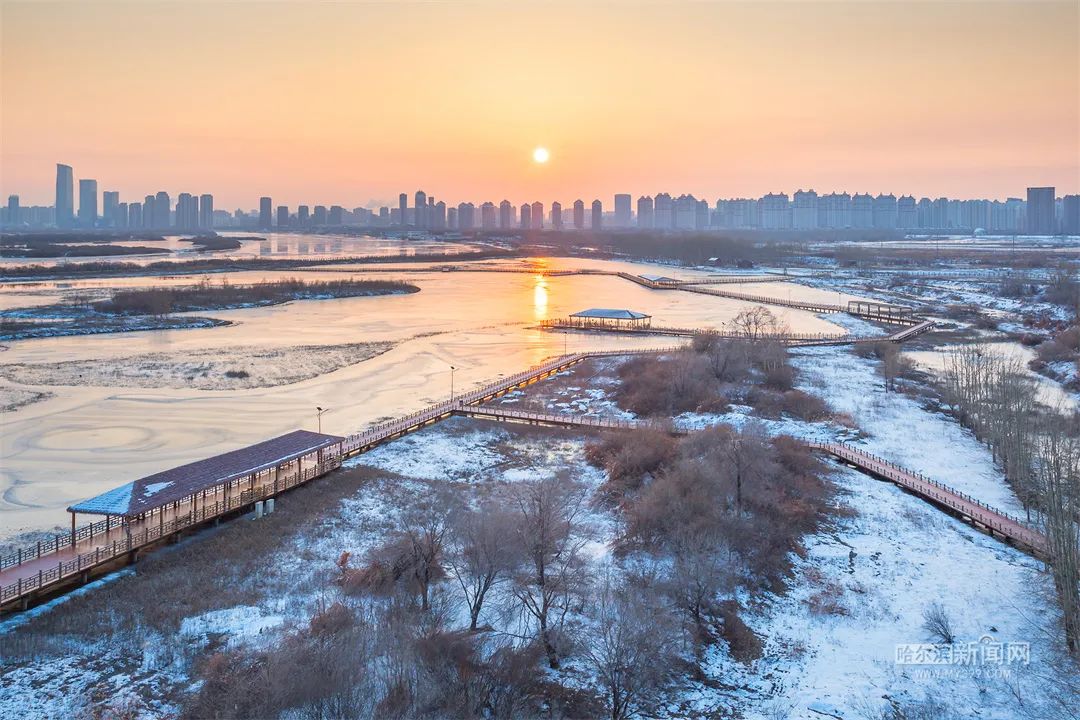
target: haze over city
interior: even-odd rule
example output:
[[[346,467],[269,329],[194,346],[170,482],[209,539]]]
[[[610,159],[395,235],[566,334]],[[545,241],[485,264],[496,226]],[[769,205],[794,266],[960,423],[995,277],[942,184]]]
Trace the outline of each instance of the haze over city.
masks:
[[[1019,195],[1023,186],[1056,186],[1061,194],[1080,191],[1080,102],[1076,51],[1080,20],[1076,3],[757,3],[585,5],[576,4],[48,3],[7,2],[3,7],[2,194],[20,193],[24,206],[51,202],[54,163],[64,161],[129,198],[162,189],[204,188],[215,194],[218,208],[253,208],[264,194],[283,204],[393,205],[400,189],[420,187],[451,202],[535,198],[548,202],[665,190],[705,197],[753,197],[796,189],[998,199]],[[538,145],[551,151],[550,162],[538,165],[531,156]]]
[[[1080,1],[944,0],[700,2],[693,0],[534,2],[524,0],[0,2],[0,717],[33,720],[1074,720],[1080,719]]]

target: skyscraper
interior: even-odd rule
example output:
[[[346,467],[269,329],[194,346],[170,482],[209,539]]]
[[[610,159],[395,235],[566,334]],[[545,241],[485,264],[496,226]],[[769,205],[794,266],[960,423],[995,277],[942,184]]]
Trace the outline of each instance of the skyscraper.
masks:
[[[484,202],[481,206],[481,228],[485,230],[492,230],[496,228],[496,209],[494,203],[490,202]]]
[[[210,230],[214,228],[214,211],[213,196],[210,194],[202,194],[199,199],[199,219],[198,226],[203,229]]]
[[[260,206],[258,224],[258,229],[267,230],[272,227],[272,201],[271,197],[264,196],[260,198]]]
[[[900,197],[897,201],[897,228],[913,228],[917,227],[917,209],[915,197],[908,195]]]
[[[57,226],[61,228],[70,228],[74,221],[74,199],[73,172],[70,166],[57,163],[56,170],[55,213]]]
[[[818,228],[818,195],[814,190],[806,191],[799,190],[794,193],[792,200],[792,227],[796,230],[805,230]]]
[[[591,210],[591,228],[595,231],[602,229],[602,217],[603,213],[602,208],[602,203],[599,199],[592,201]]]
[[[1063,214],[1062,233],[1069,235],[1080,235],[1080,195],[1064,195],[1063,202]]]
[[[1055,187],[1028,187],[1027,192],[1027,233],[1034,235],[1052,235],[1055,231]]]
[[[669,193],[660,193],[655,196],[654,205],[654,220],[653,227],[657,229],[673,229],[675,226],[675,218],[674,203]]]
[[[325,226],[328,222],[328,212],[326,206],[316,205],[314,208],[312,217],[314,226]]]
[[[852,227],[859,228],[868,228],[873,227],[873,197],[868,194],[855,194],[852,198],[852,209],[851,213],[852,221]]]
[[[338,205],[334,205],[330,207],[328,218],[328,223],[332,226],[342,226],[344,223],[344,208]]]
[[[427,202],[426,193],[419,189],[415,194],[415,216],[414,220],[417,228],[425,228],[428,226],[426,218]]]
[[[520,207],[520,228],[526,230],[530,229],[532,224],[531,219],[531,205],[525,201]]]
[[[573,205],[573,223],[575,230],[582,230],[584,227],[584,202],[578,198]]]
[[[8,197],[6,221],[10,225],[15,225],[19,223],[20,217],[20,199],[18,195],[13,194]]]
[[[179,194],[176,205],[175,220],[175,227],[180,230],[193,230],[197,217],[197,213],[193,206],[193,196],[189,193],[184,192]]]
[[[458,206],[457,218],[459,231],[470,231],[475,228],[474,207],[473,203],[460,203]]]
[[[551,214],[551,224],[553,229],[558,231],[563,229],[562,210],[561,204],[557,201],[552,203],[550,212]]]
[[[278,228],[284,228],[289,226],[289,211],[288,206],[283,205],[276,208],[276,224]]]
[[[407,225],[408,197],[406,193],[399,193],[399,208],[398,223],[401,225]]]
[[[538,201],[532,203],[531,208],[531,229],[543,229],[543,204]]]
[[[648,196],[640,196],[637,202],[637,227],[641,229],[652,229],[654,225],[654,205],[652,197]]]
[[[103,224],[107,227],[116,227],[121,225],[117,218],[119,202],[119,193],[116,191],[105,191],[103,194],[102,215]]]
[[[131,202],[128,206],[128,217],[127,226],[130,228],[140,228],[144,226],[143,215],[144,204],[137,202]]]
[[[502,230],[508,230],[512,227],[513,221],[513,211],[512,204],[507,200],[503,200],[499,206],[499,228]]]
[[[632,198],[630,194],[615,194],[614,199],[614,204],[615,226],[624,228],[631,226],[631,206]]]
[[[898,225],[898,203],[896,197],[891,194],[880,194],[873,199],[873,227],[881,229],[895,229]],[[981,226],[985,227],[985,223]]]
[[[447,227],[447,207],[445,201],[439,200],[434,206],[432,210],[433,214],[432,219],[432,228],[439,230],[445,230]]]
[[[306,205],[298,205],[297,220],[296,226],[305,227],[309,225],[310,217],[310,208]]]
[[[80,179],[79,184],[79,202],[78,217],[80,226],[87,228],[93,228],[96,223],[98,215],[98,198],[97,181],[92,179]]]

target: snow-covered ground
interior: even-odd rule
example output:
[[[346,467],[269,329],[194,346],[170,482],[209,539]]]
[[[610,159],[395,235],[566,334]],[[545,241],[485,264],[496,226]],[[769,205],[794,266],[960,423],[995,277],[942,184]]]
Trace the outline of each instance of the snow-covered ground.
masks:
[[[393,343],[353,343],[336,345],[275,347],[241,346],[188,351],[180,355],[172,353],[151,353],[104,360],[95,359],[33,364],[0,364],[0,376],[12,382],[32,386],[94,385],[112,387],[165,388],[188,388],[214,390],[268,387],[289,384],[316,377],[371,358],[390,349]]]

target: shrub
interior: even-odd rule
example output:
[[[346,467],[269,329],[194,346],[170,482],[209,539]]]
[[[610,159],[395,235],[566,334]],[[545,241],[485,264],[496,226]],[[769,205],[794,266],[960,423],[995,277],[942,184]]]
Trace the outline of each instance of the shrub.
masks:
[[[762,656],[762,645],[760,639],[745,623],[738,614],[739,606],[735,600],[727,600],[718,604],[717,609],[721,625],[720,630],[720,635],[728,644],[730,653],[733,658],[741,663],[748,664]]]
[[[646,428],[627,432],[612,433],[605,436],[598,442],[589,444],[586,449],[587,458],[591,464],[606,470],[608,477],[602,492],[609,497],[617,500],[628,494],[636,493],[642,486],[646,479],[654,474],[674,457],[678,443],[668,432],[658,429]]]
[[[243,370],[229,370],[225,372],[225,376],[229,378],[236,379],[244,379],[249,377],[250,375],[247,371]]]

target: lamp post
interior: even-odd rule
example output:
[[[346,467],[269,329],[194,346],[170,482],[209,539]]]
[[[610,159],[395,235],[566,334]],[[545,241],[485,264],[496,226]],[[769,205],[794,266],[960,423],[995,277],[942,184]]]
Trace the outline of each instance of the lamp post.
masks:
[[[329,410],[317,406],[316,408],[317,412],[318,431],[321,435],[321,415]]]
[[[562,334],[563,334],[564,340],[564,355],[568,354],[567,353],[567,337],[568,333],[564,330]]]
[[[454,398],[454,373],[456,369],[452,364],[450,367],[451,374],[450,391],[450,399],[452,404]]]

